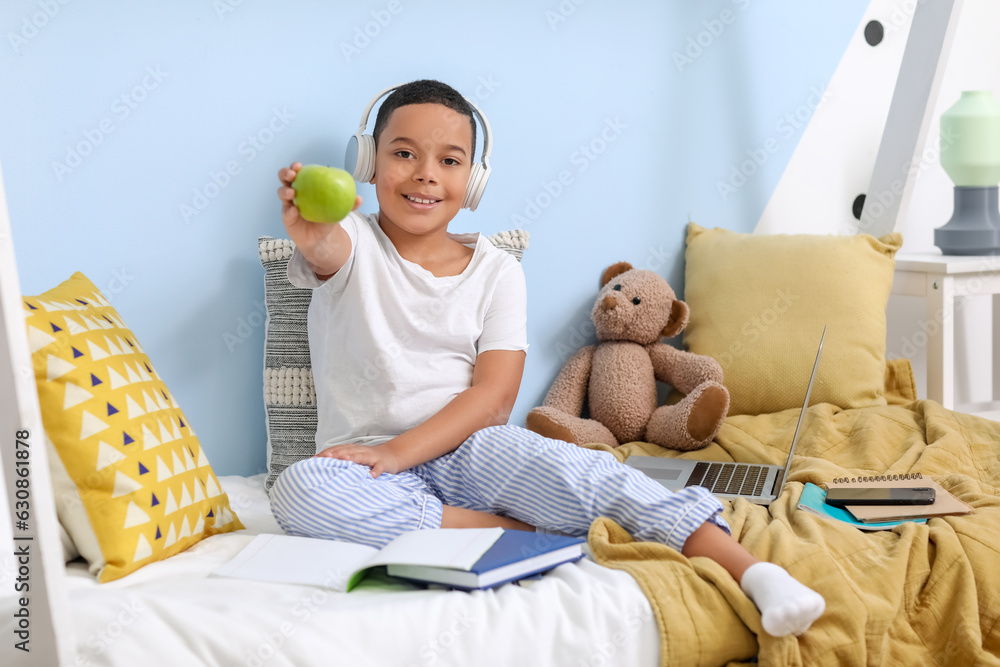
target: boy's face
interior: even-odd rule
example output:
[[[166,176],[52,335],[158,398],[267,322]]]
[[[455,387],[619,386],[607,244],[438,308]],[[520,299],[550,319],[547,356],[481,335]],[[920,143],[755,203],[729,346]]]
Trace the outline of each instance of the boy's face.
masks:
[[[373,180],[380,209],[379,220],[383,227],[389,225],[410,234],[421,235],[444,229],[459,211],[464,200],[473,160],[472,131],[468,117],[440,104],[415,104],[400,107],[393,112],[379,138]]]

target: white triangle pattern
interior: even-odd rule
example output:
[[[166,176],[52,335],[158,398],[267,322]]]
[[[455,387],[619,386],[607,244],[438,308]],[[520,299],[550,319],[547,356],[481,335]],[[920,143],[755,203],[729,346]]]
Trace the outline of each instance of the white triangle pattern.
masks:
[[[129,384],[129,380],[127,380],[114,370],[108,366],[108,372],[112,389],[116,390]]]
[[[133,558],[133,562],[139,562],[153,555],[152,548],[144,535],[140,533],[137,543],[137,546]]]
[[[162,443],[158,440],[145,424],[143,424],[142,432],[143,434],[143,449],[148,450],[158,446]]]
[[[109,425],[88,411],[84,409],[82,416],[80,439],[82,441],[107,429]]]
[[[123,528],[129,528],[147,523],[151,520],[148,514],[139,507],[134,501],[130,501],[127,510]]]
[[[107,467],[127,458],[126,456],[110,445],[103,441],[99,441],[97,460],[95,470],[101,470]]]
[[[64,318],[64,322],[69,333],[76,335],[84,333],[88,330],[83,326],[73,317],[66,315]]]
[[[92,341],[88,340],[87,342],[90,353],[93,360],[99,360],[104,359],[110,356],[107,352]]]
[[[191,505],[193,501],[186,484],[182,483],[182,489],[183,489],[180,503],[178,507],[182,509]]]
[[[76,369],[75,365],[69,362],[49,354],[46,361],[47,371],[47,381],[51,381],[64,375]]]
[[[127,395],[127,406],[129,418],[131,420],[144,415],[146,413],[140,405],[129,395]]]
[[[88,400],[94,397],[92,393],[74,383],[67,381],[65,385],[65,391],[63,409],[67,410]]]
[[[140,376],[135,373],[131,367],[127,364],[125,364],[126,371],[130,382],[135,383],[141,382]]]
[[[173,494],[171,489],[168,489],[166,502],[164,510],[164,514],[167,515],[174,513],[178,508],[176,500]]]
[[[194,470],[197,466],[195,464],[186,446],[183,451],[184,455],[185,463],[185,470],[188,471]]]
[[[43,331],[33,326],[28,326],[28,332],[29,346],[32,354],[33,354],[43,347],[56,341],[54,337]]]
[[[143,395],[145,403],[145,408],[147,413],[152,412],[158,411],[160,408],[152,398],[148,394],[146,391],[143,391]]]
[[[166,535],[164,546],[169,547],[175,543],[177,539],[176,531],[173,523],[171,521],[167,537]]]
[[[120,471],[116,471],[114,488],[111,497],[114,498],[129,494],[142,489],[142,485],[134,479],[126,475]]]
[[[157,456],[157,481],[160,482],[173,476],[174,473],[171,470],[161,457]]]

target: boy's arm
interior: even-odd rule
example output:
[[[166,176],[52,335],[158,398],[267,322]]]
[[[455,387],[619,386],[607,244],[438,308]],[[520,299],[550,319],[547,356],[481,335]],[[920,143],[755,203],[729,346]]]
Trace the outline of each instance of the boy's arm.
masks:
[[[339,224],[316,223],[303,218],[294,203],[295,191],[291,186],[302,165],[298,161],[289,167],[279,170],[279,179],[282,184],[277,191],[282,204],[282,218],[288,235],[302,254],[310,268],[320,280],[326,280],[342,268],[350,256],[352,247],[349,235]],[[362,199],[358,196],[355,201],[354,211],[360,206]]]
[[[518,393],[526,355],[525,351],[491,350],[479,354],[474,368],[471,386],[459,394],[440,410],[422,423],[378,446],[340,445],[325,450],[318,455],[343,459],[370,466],[372,476],[376,477],[383,472],[394,473],[405,470],[455,450],[471,435],[482,428],[507,423]]]

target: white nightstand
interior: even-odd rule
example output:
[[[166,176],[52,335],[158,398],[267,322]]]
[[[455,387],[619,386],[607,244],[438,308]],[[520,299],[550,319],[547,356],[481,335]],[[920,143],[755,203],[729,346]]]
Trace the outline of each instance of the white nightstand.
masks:
[[[957,297],[993,296],[993,368],[991,372],[994,399],[1000,400],[1000,376],[994,371],[1000,356],[1000,341],[996,334],[1000,332],[1000,256],[946,256],[930,253],[897,255],[892,293],[905,296],[921,296],[926,298],[926,318],[910,339],[919,347],[926,340],[927,360],[927,398],[939,402],[948,409],[955,409],[955,344],[954,326]],[[998,419],[1000,415],[995,404],[977,404],[963,410]]]

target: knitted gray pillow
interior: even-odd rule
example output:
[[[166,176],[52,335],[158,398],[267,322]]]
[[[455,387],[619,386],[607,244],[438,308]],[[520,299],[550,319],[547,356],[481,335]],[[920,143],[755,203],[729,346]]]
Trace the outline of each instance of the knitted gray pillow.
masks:
[[[261,235],[258,240],[260,261],[264,269],[266,318],[265,329],[264,399],[267,439],[267,460],[268,474],[264,487],[268,492],[279,474],[288,466],[297,461],[314,455],[317,423],[315,390],[313,382],[307,334],[307,313],[313,290],[296,288],[287,280],[286,267],[295,247],[291,240]],[[523,230],[503,231],[486,238],[497,247],[510,253],[520,261],[528,244],[529,234]]]

